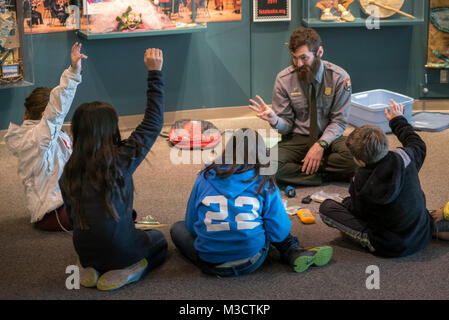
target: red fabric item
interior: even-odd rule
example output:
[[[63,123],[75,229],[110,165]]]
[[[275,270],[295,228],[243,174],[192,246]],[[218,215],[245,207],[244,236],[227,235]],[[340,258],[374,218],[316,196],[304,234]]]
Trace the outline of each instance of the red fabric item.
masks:
[[[208,132],[206,135],[202,133],[201,125],[201,121],[189,121],[184,125],[182,129],[178,128],[172,128],[169,132],[169,141],[174,145],[179,148],[184,149],[189,149],[208,148],[216,146],[220,142],[221,138],[221,134],[217,131]]]
[[[43,217],[43,219],[35,223],[35,226],[39,229],[45,231],[63,231],[56,217],[56,213],[57,214],[60,222],[64,228],[68,231],[72,229],[69,224],[68,219],[66,214],[65,205],[64,205],[48,213]]]

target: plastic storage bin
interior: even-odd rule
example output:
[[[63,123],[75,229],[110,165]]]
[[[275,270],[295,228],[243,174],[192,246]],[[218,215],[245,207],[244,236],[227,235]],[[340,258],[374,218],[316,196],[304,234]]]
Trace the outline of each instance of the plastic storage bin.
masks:
[[[411,125],[412,123],[412,108],[414,101],[414,99],[404,95],[381,89],[380,89],[353,94],[351,98],[351,108],[348,123],[356,127],[360,127],[364,125],[374,125],[380,127],[386,134],[391,132],[388,121],[385,115],[384,109],[389,108],[388,104],[392,98],[394,100],[398,103],[402,103],[404,110],[403,109],[404,116]]]

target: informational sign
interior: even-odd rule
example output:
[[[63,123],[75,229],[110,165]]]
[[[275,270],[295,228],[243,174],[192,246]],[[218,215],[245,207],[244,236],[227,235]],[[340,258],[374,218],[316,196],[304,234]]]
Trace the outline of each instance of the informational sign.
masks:
[[[19,76],[19,65],[17,64],[13,64],[15,65],[3,65],[2,68],[2,78],[10,78]]]
[[[253,21],[255,22],[290,21],[291,19],[291,0],[253,0]]]

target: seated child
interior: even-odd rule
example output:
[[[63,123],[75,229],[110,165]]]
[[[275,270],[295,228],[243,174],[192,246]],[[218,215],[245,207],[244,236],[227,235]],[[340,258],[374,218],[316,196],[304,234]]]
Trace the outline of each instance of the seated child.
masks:
[[[157,230],[142,231],[136,229],[132,218],[134,189],[132,175],[146,156],[159,135],[163,124],[164,90],[162,74],[163,55],[160,49],[148,49],[145,54],[144,61],[149,71],[148,78],[147,103],[143,120],[131,134],[128,139],[122,140],[118,126],[118,114],[112,106],[104,102],[85,103],[79,106],[74,113],[71,126],[73,135],[73,152],[65,167],[60,181],[60,185],[69,221],[74,226],[73,243],[79,258],[80,270],[80,284],[86,287],[96,287],[100,290],[113,290],[138,280],[147,272],[163,263],[167,249],[167,242],[163,234]]]
[[[327,200],[322,203],[319,210],[322,219],[328,226],[336,228],[376,255],[387,257],[399,257],[412,254],[424,248],[432,239],[433,222],[426,208],[425,196],[421,188],[418,173],[424,161],[426,154],[426,146],[423,140],[414,132],[413,128],[402,115],[403,107],[391,99],[390,110],[385,109],[385,113],[393,133],[397,136],[403,147],[388,151],[388,138],[380,128],[373,126],[363,126],[354,130],[349,136],[346,143],[353,156],[355,161],[360,167],[350,184],[349,190],[350,196],[344,200],[341,204],[332,200]]]
[[[445,206],[437,210],[430,211],[430,213],[434,220],[436,229],[434,234],[437,238],[445,240],[449,240],[449,201]]]
[[[63,72],[58,86],[54,88],[37,87],[25,100],[25,109],[24,120],[21,127],[11,123],[5,138],[6,143],[11,151],[18,159],[18,174],[25,188],[26,202],[27,208],[31,215],[31,222],[39,229],[49,231],[59,231],[70,228],[67,220],[58,182],[64,166],[72,151],[71,141],[68,135],[61,130],[65,118],[70,109],[77,87],[81,82],[81,59],[88,57],[81,53],[81,43],[75,43],[71,51],[71,66]]]
[[[332,248],[328,246],[314,248],[307,250],[299,247],[298,239],[290,234],[291,222],[283,205],[280,192],[275,183],[274,173],[268,176],[264,170],[271,164],[263,164],[262,160],[267,158],[265,143],[255,130],[249,129],[239,129],[232,135],[221,156],[199,173],[187,204],[185,221],[176,222],[170,229],[172,240],[180,252],[206,273],[224,277],[242,275],[252,273],[261,266],[267,255],[271,243],[280,253],[281,261],[288,264],[297,272],[304,272],[310,265],[324,266],[332,257]]]

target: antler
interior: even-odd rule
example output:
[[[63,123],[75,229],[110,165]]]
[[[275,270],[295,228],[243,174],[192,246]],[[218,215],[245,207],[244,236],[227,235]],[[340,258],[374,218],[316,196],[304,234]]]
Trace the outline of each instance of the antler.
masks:
[[[348,9],[350,5],[354,0],[341,0],[339,1],[340,3],[340,4],[344,6],[347,10]],[[335,0],[335,2],[336,2],[339,2],[338,1],[338,0]],[[337,3],[337,5],[338,7],[338,4],[339,3]]]
[[[333,7],[333,5],[334,1],[330,0],[322,0],[324,1],[319,1],[315,6],[319,8],[324,11],[325,9]]]

